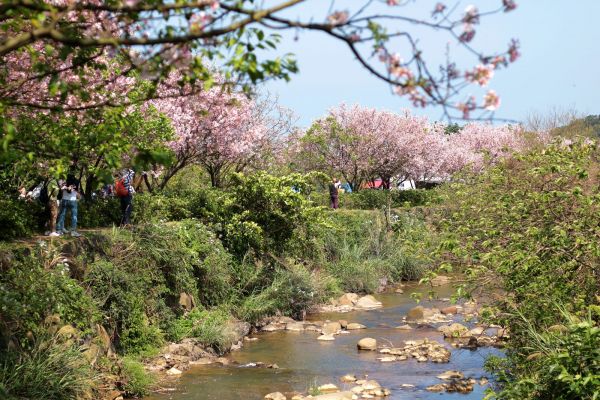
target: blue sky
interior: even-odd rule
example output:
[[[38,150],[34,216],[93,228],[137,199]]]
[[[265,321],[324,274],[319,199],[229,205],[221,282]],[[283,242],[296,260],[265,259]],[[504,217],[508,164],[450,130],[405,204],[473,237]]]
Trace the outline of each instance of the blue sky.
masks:
[[[502,105],[496,116],[522,120],[531,112],[544,112],[554,107],[569,109],[573,108],[584,114],[600,114],[600,0],[517,0],[518,7],[515,11],[485,19],[478,28],[474,45],[481,50],[504,50],[511,38],[519,38],[522,57],[507,69],[498,71],[489,86],[501,95]],[[410,109],[416,114],[438,119],[442,113],[435,108],[415,109],[404,99],[391,94],[389,87],[372,76],[355,61],[345,45],[321,33],[301,32],[296,42],[291,32],[284,34],[281,50],[296,54],[301,71],[288,82],[269,82],[264,86],[270,93],[278,95],[281,104],[294,110],[301,126],[307,126],[314,119],[324,114],[331,107],[343,102],[393,110]],[[422,46],[428,56],[434,59],[441,57],[449,37],[429,30],[418,30]],[[317,20],[323,20],[330,2],[323,0],[311,0],[305,6],[292,10],[290,14],[306,18],[312,15]],[[436,1],[416,0],[402,9],[409,15],[428,15]],[[459,64],[474,65],[477,61],[458,49],[454,58]],[[335,9],[351,8],[363,0],[337,0]],[[482,9],[499,5],[501,0],[471,0]],[[480,97],[482,92],[474,88],[466,91]],[[325,9],[315,10],[314,5],[322,1]],[[460,1],[461,12],[471,2]]]

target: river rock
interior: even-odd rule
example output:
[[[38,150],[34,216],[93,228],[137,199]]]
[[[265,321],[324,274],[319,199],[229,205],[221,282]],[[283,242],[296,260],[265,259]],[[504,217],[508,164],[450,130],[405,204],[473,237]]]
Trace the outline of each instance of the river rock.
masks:
[[[264,399],[267,400],[287,400],[286,396],[284,395],[280,392],[275,392],[265,395]]]
[[[442,314],[449,314],[453,315],[458,313],[458,309],[457,306],[447,306],[449,307],[442,308],[441,311]]]
[[[407,320],[413,321],[422,320],[424,317],[424,307],[420,306],[417,306],[408,311],[407,316]]]
[[[370,309],[382,307],[382,303],[376,300],[373,296],[369,295],[367,295],[358,299],[358,300],[355,305],[358,308],[366,309]]]
[[[322,335],[317,338],[317,340],[324,341],[334,341],[335,339],[336,338],[332,335],[326,334],[328,335]]]
[[[283,330],[286,328],[286,324],[282,323],[278,323],[274,322],[276,323],[270,323],[265,326],[262,327],[261,330],[267,332],[271,332]]]
[[[349,323],[346,328],[348,330],[354,330],[365,329],[366,327],[367,326],[357,323]]]
[[[178,303],[183,309],[187,311],[191,311],[195,306],[195,301],[193,296],[184,292],[182,292],[179,297],[179,301]]]
[[[312,397],[312,400],[352,400],[353,398],[353,393],[350,391],[343,391],[345,392],[340,392],[324,394],[319,395],[315,396]]]
[[[339,298],[338,297],[337,304],[340,305],[352,306],[358,301],[359,297],[358,294],[354,293],[346,293]]]
[[[329,384],[325,384],[318,387],[318,391],[324,394],[331,393],[339,392],[339,388],[335,385],[331,383],[327,383]]]
[[[304,328],[304,324],[301,322],[291,322],[286,324],[286,328],[285,329],[289,331],[302,331],[306,328]]]
[[[348,321],[346,320],[340,320],[337,322],[339,322],[342,329],[347,329],[348,323]]]
[[[321,331],[323,335],[333,335],[339,333],[340,330],[341,332],[341,324],[338,322],[324,322],[323,327],[322,326]]]
[[[468,328],[467,328],[463,325],[459,323],[454,323],[450,325],[440,326],[438,329],[438,331],[442,332],[445,338],[454,338],[463,336],[468,332]]]
[[[356,382],[357,380],[356,376],[355,375],[347,374],[348,375],[344,375],[340,380],[343,382],[347,383]]]
[[[430,284],[434,287],[441,286],[450,283],[451,279],[450,277],[442,275],[439,275],[430,280]]]
[[[405,330],[410,330],[414,329],[409,325],[405,324],[403,325],[398,326],[394,329]]]
[[[404,293],[404,290],[400,288],[396,288],[398,289],[395,289],[395,293],[402,294]]]
[[[172,376],[181,375],[182,373],[182,371],[174,367],[172,367],[166,371],[166,374]]]
[[[459,379],[464,377],[464,375],[462,372],[453,370],[449,370],[437,376],[438,379],[446,380],[455,379]]]
[[[435,392],[440,392],[445,391],[446,387],[444,384],[436,384],[434,385],[429,386],[425,389],[428,391]]]
[[[370,338],[366,337],[368,338],[362,338],[357,344],[357,346],[358,350],[362,350],[375,351],[377,348],[377,343],[376,339]]]

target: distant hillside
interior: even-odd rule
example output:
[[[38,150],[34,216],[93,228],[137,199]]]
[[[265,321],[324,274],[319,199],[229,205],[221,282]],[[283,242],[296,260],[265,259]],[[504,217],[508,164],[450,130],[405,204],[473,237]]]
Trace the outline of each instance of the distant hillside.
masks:
[[[551,132],[555,135],[568,137],[577,136],[596,137],[600,137],[600,115],[590,115],[583,118],[576,119],[567,125],[555,129]]]

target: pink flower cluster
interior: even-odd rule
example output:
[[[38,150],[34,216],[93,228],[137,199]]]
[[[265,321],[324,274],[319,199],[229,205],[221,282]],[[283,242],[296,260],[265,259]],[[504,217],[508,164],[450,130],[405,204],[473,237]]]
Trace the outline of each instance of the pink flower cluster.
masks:
[[[307,165],[307,169],[318,169],[338,174],[348,181],[361,182],[379,177],[388,182],[390,178],[424,180],[435,179],[449,179],[456,173],[466,168],[478,171],[488,162],[494,162],[513,153],[526,149],[529,143],[520,127],[473,123],[468,124],[455,134],[445,133],[446,125],[429,121],[425,118],[412,115],[407,111],[400,114],[355,105],[349,106],[343,104],[331,110],[327,116],[317,121],[297,142],[303,154],[320,155]],[[490,108],[496,101],[492,94],[488,92]],[[547,139],[540,136],[542,142]]]

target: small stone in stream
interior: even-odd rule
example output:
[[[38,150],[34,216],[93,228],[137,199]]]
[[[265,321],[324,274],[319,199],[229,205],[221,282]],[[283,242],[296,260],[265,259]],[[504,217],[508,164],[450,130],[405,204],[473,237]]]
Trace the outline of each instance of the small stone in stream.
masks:
[[[395,293],[402,294],[404,293],[404,290],[399,288],[397,289],[395,289]]]
[[[338,321],[342,329],[346,329],[347,325],[348,325],[348,321],[346,320],[340,320]]]
[[[487,378],[483,377],[478,381],[479,385],[483,386],[488,384],[489,382],[489,380]]]
[[[393,362],[397,360],[397,357],[395,356],[383,356],[385,357],[377,358],[382,362]]]
[[[356,382],[357,380],[356,376],[354,375],[346,374],[348,375],[344,375],[340,380],[343,382],[347,383]]]
[[[244,340],[249,342],[252,341],[258,341],[259,339],[255,337],[250,337],[246,336],[245,338],[244,336]]]
[[[264,399],[267,400],[287,400],[285,395],[284,395],[280,392],[275,392],[265,395]]]
[[[341,330],[341,326],[339,322],[325,322],[322,327],[321,331],[323,335],[332,335],[336,334]]]
[[[440,392],[445,391],[446,387],[444,384],[436,384],[434,385],[429,386],[425,389],[428,391],[435,392]]]
[[[465,377],[464,376],[463,372],[453,370],[449,370],[437,376],[438,379],[447,380],[461,378]]]
[[[362,386],[364,390],[374,390],[380,388],[381,388],[381,386],[377,381],[373,380],[369,380],[360,385]]]
[[[409,325],[405,324],[403,325],[398,326],[394,329],[405,330],[410,330],[414,329]]]
[[[428,360],[427,357],[423,356],[420,356],[415,359],[419,362],[426,362]]]
[[[337,386],[333,384],[329,383],[330,384],[325,384],[318,387],[318,391],[324,394],[331,393],[339,392],[339,390]]]
[[[267,368],[272,369],[279,369],[280,367],[275,363],[276,364],[271,364],[267,366]]]
[[[367,326],[357,323],[348,323],[346,327],[347,330],[352,330],[365,329],[366,327]]]
[[[407,384],[405,383],[400,385],[401,388],[408,389],[415,388],[415,385],[411,384]]]
[[[177,375],[181,375],[182,373],[182,371],[174,367],[173,367],[166,371],[167,376],[168,375],[174,376]]]
[[[440,326],[438,329],[438,331],[442,332],[445,338],[454,338],[463,336],[468,332],[468,328],[467,328],[463,325],[458,323],[454,323],[450,325]]]
[[[293,396],[292,395],[291,400],[303,400],[305,399],[304,396],[300,395],[301,394],[297,394]]]
[[[220,357],[215,360],[216,362],[221,364],[225,366],[229,365],[230,363],[230,361],[228,359],[223,357]]]
[[[415,321],[416,320],[422,320],[424,316],[424,307],[420,306],[417,306],[408,311],[407,315],[407,319]]]
[[[357,346],[359,350],[366,350],[373,351],[377,349],[377,342],[375,339],[371,338],[362,338],[357,344]]]
[[[335,339],[336,338],[332,335],[322,335],[318,337],[317,340],[324,341],[334,341]]]
[[[382,307],[382,303],[376,300],[373,296],[369,295],[367,295],[358,299],[358,300],[355,305],[357,308],[370,309],[375,308]]]
[[[450,283],[451,279],[452,278],[443,275],[439,275],[430,280],[430,284],[434,287],[441,286]]]
[[[457,314],[458,312],[458,308],[455,306],[451,306],[443,308],[441,310],[442,315],[443,314]]]

